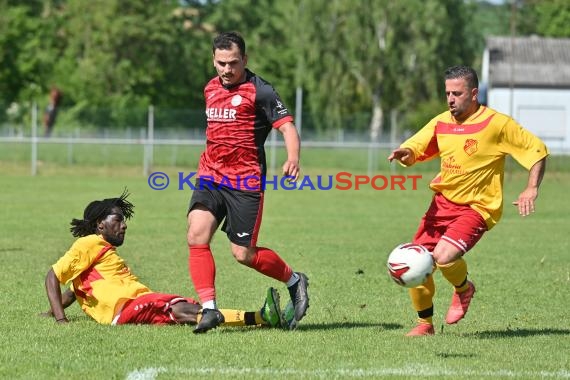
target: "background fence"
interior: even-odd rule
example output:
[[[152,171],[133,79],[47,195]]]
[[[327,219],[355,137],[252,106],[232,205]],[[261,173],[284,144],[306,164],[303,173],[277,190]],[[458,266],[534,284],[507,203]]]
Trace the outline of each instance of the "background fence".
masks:
[[[188,128],[165,127],[157,124],[157,120],[164,121],[151,106],[147,111],[145,123],[124,128],[60,125],[50,137],[42,136],[37,108],[32,106],[29,127],[6,124],[0,127],[0,163],[12,163],[20,168],[29,163],[30,175],[37,175],[40,166],[45,163],[61,166],[99,165],[114,166],[135,166],[141,168],[141,174],[146,176],[157,167],[184,167],[190,170],[195,170],[205,142],[205,129],[201,122]],[[371,175],[379,171],[399,171],[397,164],[389,165],[386,159],[391,149],[396,148],[411,132],[397,133],[395,128],[381,136],[380,141],[372,141],[368,133],[348,125],[346,129],[331,131],[319,134],[307,129],[301,131],[302,143],[302,166],[304,171],[329,169],[346,170]],[[279,167],[285,158],[282,139],[277,131],[272,131],[266,144],[268,173],[278,173]],[[549,170],[570,171],[570,152],[557,150],[549,161]],[[437,171],[437,162],[419,166],[414,170]],[[508,170],[516,170],[517,165],[508,164]]]

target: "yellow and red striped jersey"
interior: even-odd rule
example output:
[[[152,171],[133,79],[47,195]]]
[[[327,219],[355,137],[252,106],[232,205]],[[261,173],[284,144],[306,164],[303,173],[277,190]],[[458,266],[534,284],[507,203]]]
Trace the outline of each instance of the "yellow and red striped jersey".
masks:
[[[510,117],[481,105],[477,112],[461,124],[457,123],[449,111],[439,114],[424,126],[420,131],[403,143],[400,147],[412,149],[417,161],[426,161],[440,156],[440,171],[430,184],[432,190],[440,193],[449,200],[458,204],[467,204],[482,215],[490,229],[501,219],[503,204],[503,184],[505,159],[508,154],[528,170],[537,162],[548,155],[548,149],[540,139],[524,128]]]
[[[83,311],[101,324],[110,324],[116,314],[127,300],[136,298],[137,296],[152,292],[149,288],[139,282],[137,277],[131,273],[125,261],[118,255],[115,248],[98,235],[90,235],[76,240],[68,251],[52,267],[61,284],[72,282],[72,288]]]

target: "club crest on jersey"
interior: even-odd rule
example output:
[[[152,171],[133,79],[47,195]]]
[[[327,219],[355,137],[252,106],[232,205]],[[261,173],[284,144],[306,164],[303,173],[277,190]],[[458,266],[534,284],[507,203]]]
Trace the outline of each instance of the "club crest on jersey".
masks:
[[[478,141],[474,139],[467,139],[465,142],[464,147],[464,151],[470,156],[475,153],[478,149]]]
[[[242,95],[241,97],[238,93],[237,95],[233,96],[231,100],[231,102],[232,106],[236,107],[240,105],[242,102]]]

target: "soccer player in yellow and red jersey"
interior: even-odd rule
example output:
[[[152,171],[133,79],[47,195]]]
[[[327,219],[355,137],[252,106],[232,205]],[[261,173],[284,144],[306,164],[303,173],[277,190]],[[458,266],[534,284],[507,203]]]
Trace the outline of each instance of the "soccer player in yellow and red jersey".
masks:
[[[494,227],[501,217],[503,204],[503,184],[505,159],[508,154],[529,171],[529,175],[526,187],[514,202],[521,216],[526,216],[535,211],[535,202],[544,173],[548,151],[544,143],[510,117],[480,104],[478,100],[478,79],[475,70],[466,66],[453,66],[445,71],[445,89],[449,110],[436,116],[418,132],[390,154],[388,160],[397,160],[405,166],[439,157],[441,161],[439,174],[432,180],[430,187],[435,193],[430,206],[422,219],[412,242],[426,246],[432,253],[436,266],[455,289],[451,304],[446,317],[446,324],[453,324],[464,318],[475,292],[475,286],[467,277],[467,265],[463,257],[479,240],[486,231]],[[406,335],[411,336],[433,335],[433,298],[435,291],[433,276],[429,276],[425,284],[409,290],[412,303],[418,315],[418,325]]]
[[[117,248],[123,244],[127,227],[126,220],[132,216],[134,206],[126,199],[128,195],[125,191],[120,197],[91,202],[85,209],[83,219],[72,219],[71,233],[78,238],[68,251],[53,265],[46,275],[45,284],[51,309],[42,315],[53,316],[58,323],[69,323],[63,310],[77,300],[84,312],[100,324],[196,324],[201,320],[202,306],[192,299],[178,295],[154,292],[140,282],[117,252]],[[224,309],[220,310],[225,318],[225,324],[234,326],[255,325],[281,326],[279,296],[275,289],[269,287],[267,300],[260,311],[254,312]],[[71,283],[71,288],[61,293],[60,284]]]

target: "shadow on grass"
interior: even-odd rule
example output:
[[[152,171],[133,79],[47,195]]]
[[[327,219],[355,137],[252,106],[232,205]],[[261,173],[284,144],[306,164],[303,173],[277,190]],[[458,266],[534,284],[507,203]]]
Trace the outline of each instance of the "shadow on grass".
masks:
[[[383,330],[395,330],[402,329],[403,325],[395,323],[370,323],[350,322],[324,323],[318,324],[314,323],[310,323],[304,324],[302,321],[296,330],[328,330],[343,329],[366,328],[379,328]]]
[[[337,330],[341,329],[343,330],[359,328],[363,328],[367,329],[374,328],[378,328],[382,330],[396,330],[404,328],[401,324],[389,323],[361,323],[357,322],[335,323],[305,323],[301,322],[298,326],[295,331],[299,332],[306,331],[316,331]],[[257,327],[253,326],[245,327],[235,327],[223,326],[221,332],[225,333],[229,332],[234,333],[245,333],[250,331],[253,329],[262,329],[273,330],[276,328],[264,327]]]
[[[462,334],[463,336],[472,337],[484,339],[506,338],[511,337],[529,337],[538,336],[561,335],[570,335],[570,329],[548,329],[550,328],[542,329],[511,329],[507,328],[506,330],[482,331],[479,332]]]
[[[7,248],[0,248],[0,252],[10,252],[23,251],[23,248],[21,247],[9,247]]]
[[[371,323],[348,322],[344,323],[326,323],[316,324],[306,323],[308,324],[301,323],[295,331],[317,331],[362,328],[378,328],[382,330],[396,330],[404,328],[401,324],[393,323]],[[248,332],[259,329],[264,330],[275,330],[275,328],[264,326],[220,326],[219,330],[224,333],[229,332]],[[95,323],[88,315],[67,315],[68,318],[71,323],[76,323],[80,322],[87,323]],[[193,330],[195,326],[193,325],[143,325],[162,328],[189,328]],[[35,314],[38,318],[51,321],[54,318],[50,316],[47,317],[39,312]],[[140,326],[142,325],[129,324],[121,325],[121,327],[126,326],[130,328],[129,326]]]
[[[451,353],[442,352],[434,354],[437,356],[445,359],[449,358],[453,359],[454,358],[458,358],[462,359],[464,358],[466,359],[475,357],[476,355],[472,353],[467,354],[463,353]]]

